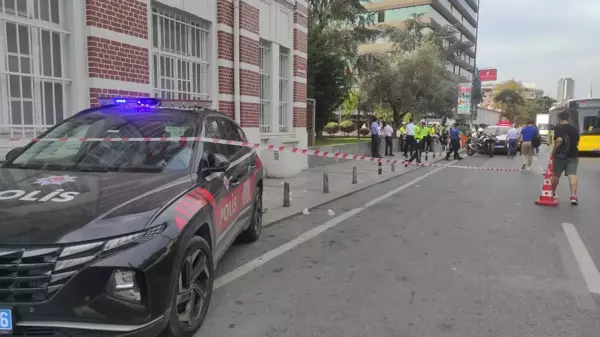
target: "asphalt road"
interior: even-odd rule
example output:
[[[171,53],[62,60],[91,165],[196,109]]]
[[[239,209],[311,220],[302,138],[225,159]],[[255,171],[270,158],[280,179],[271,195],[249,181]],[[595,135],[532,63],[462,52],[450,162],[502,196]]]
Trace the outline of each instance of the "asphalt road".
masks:
[[[491,172],[452,168],[423,168],[311,211],[311,215],[301,215],[266,229],[261,240],[253,245],[235,245],[221,263],[209,316],[197,336],[242,337],[271,336],[277,337],[440,336],[588,337],[600,335],[600,274],[595,266],[600,260],[600,208],[597,200],[600,189],[600,158],[583,158],[581,162],[580,206],[569,205],[566,178],[559,190],[560,205],[554,209],[533,204],[540,192],[543,175],[532,172]],[[521,163],[502,156],[491,158],[473,156],[455,165],[518,168]],[[544,152],[534,164],[538,169],[545,166],[547,158]]]

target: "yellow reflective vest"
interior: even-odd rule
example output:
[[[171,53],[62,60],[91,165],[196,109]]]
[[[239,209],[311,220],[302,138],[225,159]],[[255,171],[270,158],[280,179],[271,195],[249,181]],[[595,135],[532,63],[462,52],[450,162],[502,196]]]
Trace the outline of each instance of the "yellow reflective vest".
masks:
[[[415,140],[423,140],[428,134],[428,128],[426,127],[416,126],[414,130],[415,135],[414,136]]]
[[[430,126],[432,127],[429,127],[429,135],[433,137],[434,135],[435,137],[436,132],[436,128],[434,126]]]

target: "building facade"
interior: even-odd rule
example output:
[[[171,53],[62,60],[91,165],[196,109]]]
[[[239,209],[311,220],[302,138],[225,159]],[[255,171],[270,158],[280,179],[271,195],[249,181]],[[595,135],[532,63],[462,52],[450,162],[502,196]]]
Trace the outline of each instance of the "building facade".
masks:
[[[408,19],[415,13],[424,13],[423,21],[440,26],[454,25],[457,29],[456,40],[469,43],[473,46],[463,48],[457,53],[454,64],[448,64],[448,70],[461,77],[464,82],[470,82],[473,78],[475,70],[479,1],[475,0],[377,0],[363,4],[368,11],[376,13],[377,24],[402,27],[404,21]],[[390,42],[381,39],[360,47],[362,53],[388,51],[393,47]]]
[[[557,93],[556,100],[560,101],[561,100],[574,99],[574,89],[575,83],[573,79],[571,78],[561,78],[558,83]]]
[[[480,108],[494,110],[494,102],[495,92],[494,92],[496,84],[489,83],[482,86],[482,101],[479,105]],[[544,96],[544,90],[538,89],[535,83],[526,83],[516,82],[522,85],[521,97],[526,100],[530,100],[539,99]]]
[[[78,111],[98,104],[98,98],[119,96],[134,97],[140,96],[202,101],[234,118],[243,128],[252,142],[306,146],[306,64],[308,3],[304,0],[77,0],[20,0],[0,2],[0,35],[6,43],[0,43],[0,130],[4,137],[29,136],[60,121]],[[272,154],[263,153],[267,169],[276,176],[293,173],[307,166],[305,160],[271,162]]]

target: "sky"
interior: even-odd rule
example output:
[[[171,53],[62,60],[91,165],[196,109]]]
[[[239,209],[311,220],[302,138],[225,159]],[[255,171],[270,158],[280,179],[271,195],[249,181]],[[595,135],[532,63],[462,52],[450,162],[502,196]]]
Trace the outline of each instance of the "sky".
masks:
[[[594,97],[600,97],[600,0],[480,0],[480,8],[477,65],[480,69],[489,68],[498,68],[498,81],[514,79],[526,83],[534,83],[538,89],[544,90],[546,96],[556,97],[558,82],[561,77],[572,77],[575,82],[575,98],[586,98],[593,83]]]

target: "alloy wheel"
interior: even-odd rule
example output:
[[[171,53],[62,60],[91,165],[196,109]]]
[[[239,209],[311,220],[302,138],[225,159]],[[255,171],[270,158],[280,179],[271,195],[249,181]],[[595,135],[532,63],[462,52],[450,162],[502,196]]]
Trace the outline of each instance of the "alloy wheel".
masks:
[[[207,308],[208,302],[211,272],[208,266],[206,253],[198,248],[189,251],[182,264],[178,280],[178,289],[176,299],[177,316],[183,329],[191,328],[198,324]]]
[[[256,233],[260,234],[262,230],[262,220],[263,216],[262,205],[262,193],[258,192],[255,201],[254,223]]]

